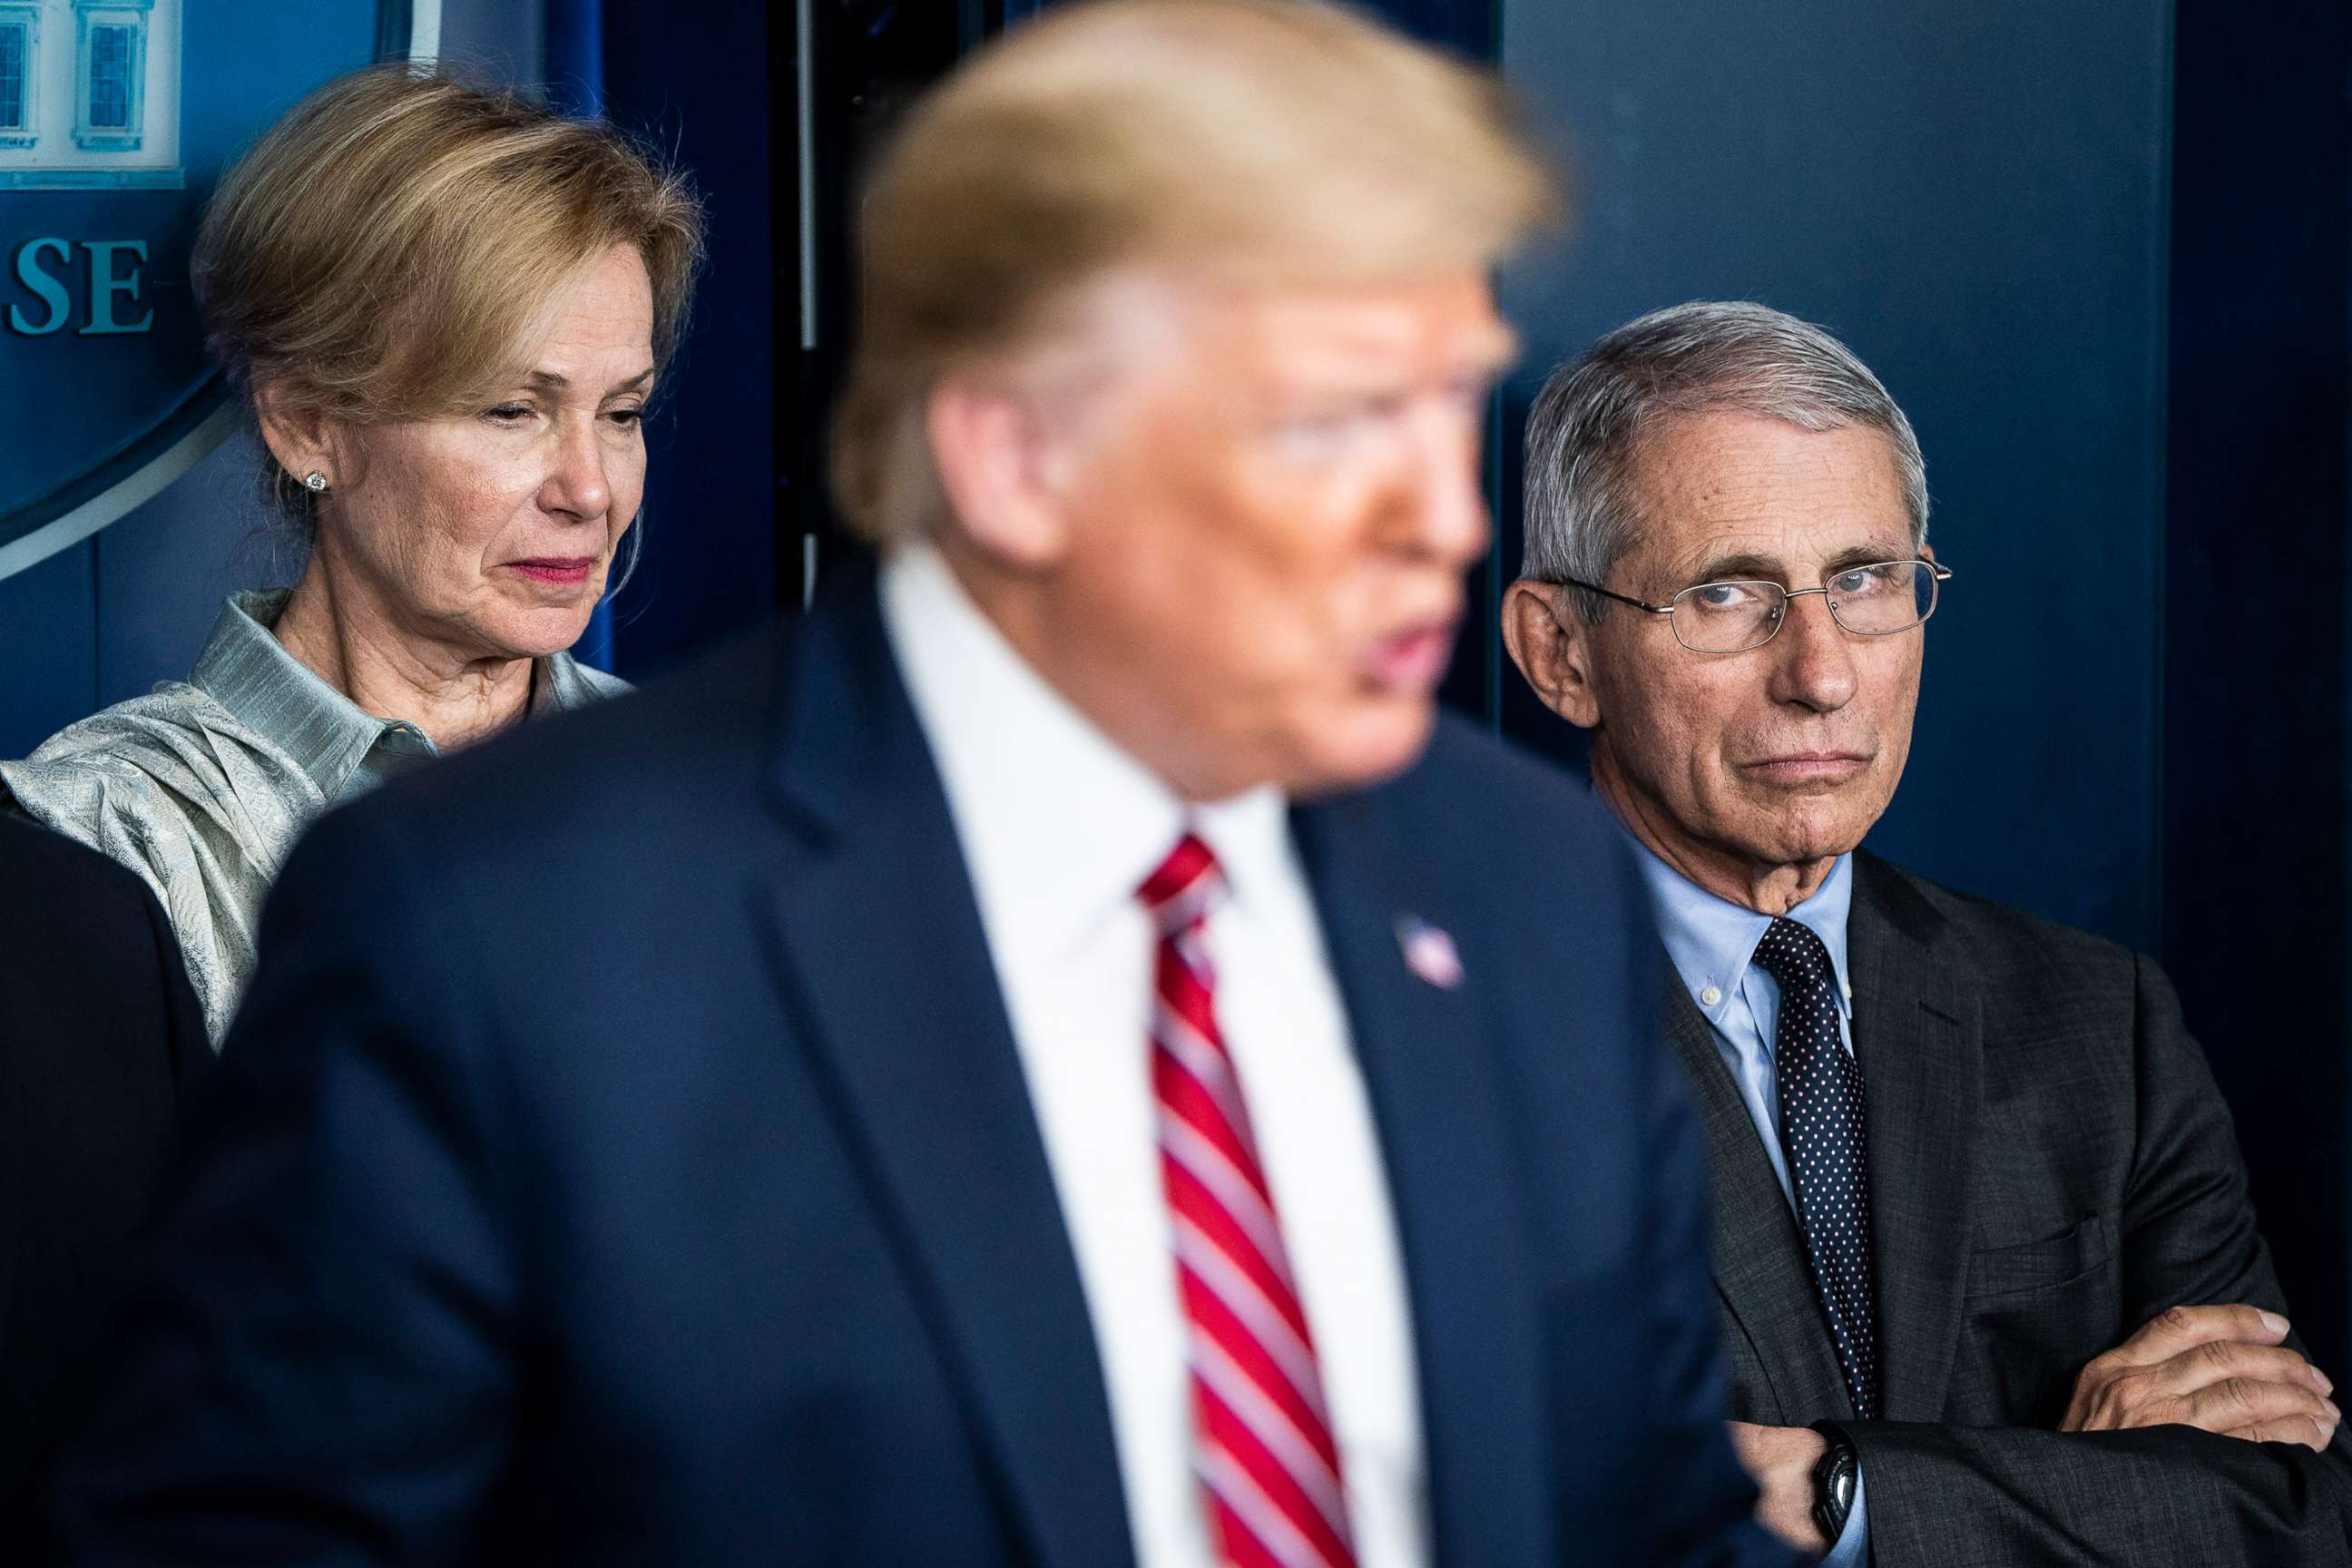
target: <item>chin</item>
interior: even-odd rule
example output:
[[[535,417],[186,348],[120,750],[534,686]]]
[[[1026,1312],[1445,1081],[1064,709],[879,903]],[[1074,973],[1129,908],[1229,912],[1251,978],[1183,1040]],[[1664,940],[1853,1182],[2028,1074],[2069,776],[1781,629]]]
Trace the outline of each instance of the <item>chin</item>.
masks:
[[[486,638],[515,658],[540,658],[570,649],[584,635],[592,615],[593,604],[556,610],[543,609],[509,616],[486,629]]]
[[[1373,712],[1350,714],[1346,721],[1325,731],[1299,750],[1300,763],[1282,783],[1294,797],[1336,793],[1379,784],[1412,766],[1425,749],[1435,724],[1436,706],[1433,699],[1417,699],[1411,701],[1382,701]]]

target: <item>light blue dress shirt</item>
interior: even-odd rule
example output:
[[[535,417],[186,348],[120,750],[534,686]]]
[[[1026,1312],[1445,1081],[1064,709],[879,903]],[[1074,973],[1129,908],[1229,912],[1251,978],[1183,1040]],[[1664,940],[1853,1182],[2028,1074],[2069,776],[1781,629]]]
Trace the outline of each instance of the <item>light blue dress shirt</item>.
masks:
[[[1723,900],[1688,881],[1638,842],[1633,842],[1661,936],[1679,978],[1711,1029],[1785,1197],[1795,1207],[1779,1131],[1774,1042],[1780,1000],[1778,983],[1750,958],[1773,918]],[[1788,913],[1818,935],[1828,952],[1837,982],[1841,1039],[1851,1053],[1852,987],[1848,965],[1847,927],[1852,894],[1852,859],[1842,855],[1815,893]],[[1864,1491],[1858,1475],[1854,1504],[1843,1531],[1823,1561],[1825,1568],[1849,1568],[1870,1562]]]

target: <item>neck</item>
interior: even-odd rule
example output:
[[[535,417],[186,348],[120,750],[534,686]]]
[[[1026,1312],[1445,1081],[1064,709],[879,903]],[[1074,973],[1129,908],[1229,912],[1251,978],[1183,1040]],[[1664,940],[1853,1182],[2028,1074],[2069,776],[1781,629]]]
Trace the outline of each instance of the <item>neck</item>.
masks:
[[[1181,799],[1194,803],[1226,799],[1265,780],[1239,775],[1228,761],[1181,742],[1189,729],[1179,716],[1152,702],[1153,672],[1148,664],[1126,658],[1127,646],[1085,636],[1054,610],[1052,596],[1041,589],[1037,580],[1003,567],[965,544],[948,529],[937,543],[941,557],[967,596],[1024,662],[1108,738],[1161,780]]]
[[[530,700],[532,661],[527,658],[478,655],[404,629],[388,604],[338,562],[323,534],[271,632],[290,655],[373,717],[415,723],[442,752],[464,745],[518,721]]]
[[[1788,863],[1765,862],[1683,835],[1654,800],[1631,788],[1598,747],[1591,757],[1593,787],[1620,820],[1643,847],[1688,882],[1733,904],[1767,916],[1782,916],[1814,894],[1835,867],[1837,855]]]

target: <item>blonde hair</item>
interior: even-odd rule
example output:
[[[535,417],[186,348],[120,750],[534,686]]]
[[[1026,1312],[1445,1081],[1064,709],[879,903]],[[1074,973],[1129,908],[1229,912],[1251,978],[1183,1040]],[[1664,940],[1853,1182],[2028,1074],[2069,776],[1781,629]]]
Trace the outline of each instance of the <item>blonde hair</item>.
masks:
[[[241,389],[267,388],[286,407],[355,423],[446,416],[490,395],[512,374],[553,293],[615,244],[633,247],[644,260],[654,304],[653,348],[657,366],[676,349],[702,254],[701,206],[680,178],[608,126],[563,117],[519,95],[471,86],[428,68],[397,63],[352,72],[313,91],[279,120],[226,174],[206,210],[195,244],[192,279],[215,356]]]
[[[941,375],[1045,336],[1081,287],[1119,268],[1164,266],[1239,286],[1397,282],[1496,262],[1555,210],[1550,174],[1517,130],[1495,79],[1343,8],[1312,0],[1096,0],[1055,11],[984,50],[915,107],[867,184],[860,226],[861,329],[832,437],[835,496],[851,526],[877,543],[919,531],[940,505],[922,411]]]

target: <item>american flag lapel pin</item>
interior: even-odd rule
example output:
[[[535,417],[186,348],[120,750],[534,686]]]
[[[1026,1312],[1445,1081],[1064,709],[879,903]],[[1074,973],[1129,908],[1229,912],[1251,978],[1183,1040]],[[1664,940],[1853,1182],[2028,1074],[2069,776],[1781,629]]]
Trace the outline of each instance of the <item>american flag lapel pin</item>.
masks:
[[[1451,990],[1461,985],[1465,973],[1453,938],[1444,930],[1412,915],[1400,916],[1394,926],[1406,968],[1419,979],[1441,989]]]

